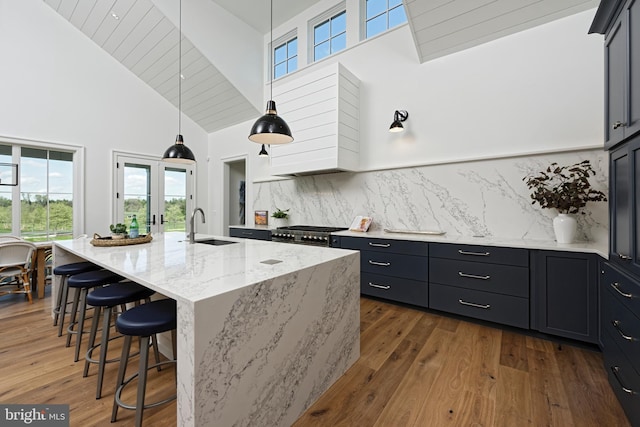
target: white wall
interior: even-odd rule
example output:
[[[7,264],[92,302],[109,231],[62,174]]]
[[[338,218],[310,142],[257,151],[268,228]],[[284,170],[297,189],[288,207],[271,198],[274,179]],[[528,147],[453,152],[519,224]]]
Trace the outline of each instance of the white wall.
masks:
[[[6,137],[72,144],[86,147],[85,184],[86,233],[106,233],[111,222],[111,150],[115,149],[160,157],[166,148],[174,142],[177,132],[178,110],[91,41],[41,0],[0,0],[0,133],[0,137]],[[194,152],[199,162],[197,199],[204,205],[206,196],[207,166],[207,134],[198,126],[183,115],[182,128],[186,143]]]
[[[360,131],[361,171],[459,162],[469,160],[500,158],[578,149],[603,147],[603,41],[601,36],[586,34],[596,10],[590,10],[419,65],[409,26],[404,26],[357,45],[320,62],[324,64],[339,61],[361,80]],[[254,211],[251,182],[277,179],[269,176],[269,160],[257,157],[259,146],[248,141],[247,136],[251,122],[210,134],[210,171],[214,176],[220,174],[220,158],[233,155],[248,155],[247,192],[247,212]],[[314,13],[296,18],[274,31],[274,38],[291,30],[291,25],[300,25],[334,3],[324,1],[315,6]],[[390,134],[388,130],[395,109],[407,109],[410,115],[403,134]],[[312,65],[274,82],[274,87],[313,70]],[[213,211],[218,210],[223,200],[214,196],[211,200]],[[348,19],[350,32],[357,21],[351,15]],[[298,29],[300,51],[306,49]],[[355,1],[348,0],[347,7]]]

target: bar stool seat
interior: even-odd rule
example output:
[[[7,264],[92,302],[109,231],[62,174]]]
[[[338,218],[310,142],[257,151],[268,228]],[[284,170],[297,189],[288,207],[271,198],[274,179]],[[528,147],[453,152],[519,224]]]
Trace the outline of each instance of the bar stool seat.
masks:
[[[75,346],[74,362],[78,362],[79,358],[82,336],[84,332],[84,322],[86,314],[86,296],[90,288],[101,286],[122,281],[122,277],[108,270],[96,270],[73,275],[69,277],[67,281],[68,287],[75,289],[74,298],[71,311],[70,323],[67,329],[67,337],[66,346],[70,347],[71,337],[73,334],[77,335]],[[76,322],[76,316],[79,308],[79,320]],[[77,330],[73,329],[77,326]]]
[[[141,427],[144,409],[154,407],[171,401],[177,398],[175,394],[167,399],[145,405],[145,399],[147,371],[158,366],[170,363],[175,363],[175,331],[177,322],[176,305],[175,299],[163,299],[144,304],[126,311],[116,319],[116,329],[125,336],[119,368],[111,421],[115,423],[117,416],[117,411],[119,407],[136,410],[135,423],[136,427]],[[148,350],[150,337],[165,331],[172,331],[172,336],[174,359],[148,366]],[[140,337],[140,359],[138,372],[125,380],[124,377],[131,347],[132,337]],[[138,376],[138,385],[136,401],[136,405],[129,405],[122,402],[121,395],[125,386]]]
[[[68,298],[68,291],[67,280],[69,276],[82,273],[101,269],[100,267],[90,262],[79,262],[75,263],[66,264],[55,267],[53,271],[54,275],[61,276],[56,301],[56,305],[54,308],[54,326],[58,325],[59,320],[58,336],[61,336],[64,326],[64,320]]]
[[[117,358],[106,360],[108,343],[110,340],[110,322],[114,307],[121,306],[122,312],[126,311],[126,304],[145,300],[149,304],[150,298],[155,292],[152,290],[134,282],[120,282],[95,289],[86,296],[86,300],[87,304],[94,307],[94,311],[91,330],[89,338],[88,349],[85,358],[85,364],[83,378],[88,375],[89,367],[92,362],[98,364],[98,373],[97,382],[96,399],[100,399],[101,397],[105,365],[107,363],[115,362],[121,360]],[[102,333],[100,344],[95,344],[95,340],[98,328],[100,313],[104,307]],[[100,353],[98,359],[93,359],[92,356],[93,351],[100,346]]]

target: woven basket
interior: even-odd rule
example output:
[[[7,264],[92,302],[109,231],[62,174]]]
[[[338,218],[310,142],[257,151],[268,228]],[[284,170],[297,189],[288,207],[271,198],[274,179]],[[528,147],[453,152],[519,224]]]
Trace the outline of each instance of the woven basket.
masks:
[[[150,233],[146,235],[135,238],[113,239],[110,237],[103,237],[96,233],[94,233],[93,238],[90,242],[92,245],[100,247],[111,247],[120,246],[133,245],[151,242],[152,238]]]

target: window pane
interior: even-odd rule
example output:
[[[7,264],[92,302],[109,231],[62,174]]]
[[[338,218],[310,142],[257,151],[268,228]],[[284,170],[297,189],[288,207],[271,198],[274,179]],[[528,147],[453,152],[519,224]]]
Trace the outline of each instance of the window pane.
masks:
[[[318,25],[314,28],[314,44],[317,45],[324,41],[329,40],[329,34],[330,24],[329,20],[328,20]]]
[[[275,49],[274,52],[274,64],[278,64],[285,61],[287,56],[286,53],[287,53],[287,49],[286,44],[283,44]]]
[[[295,56],[288,61],[288,67],[287,72],[290,73],[297,70],[297,56]]]
[[[49,224],[48,237],[56,239],[69,239],[73,237],[73,170],[72,153],[68,153],[49,151],[49,181],[48,185],[49,211]]]
[[[297,51],[298,47],[297,38],[293,39],[287,43],[287,57],[290,58],[293,56],[297,56]]]
[[[186,231],[186,170],[165,169],[165,231]]]
[[[334,53],[346,48],[346,33],[345,33],[333,38],[331,41],[331,52]]]
[[[377,17],[367,22],[366,27],[366,37],[368,38],[376,35],[386,30],[386,14]]]
[[[328,41],[319,45],[314,48],[314,60],[319,60],[323,58],[328,56],[330,54],[329,47],[330,49],[329,43]]]
[[[335,36],[346,31],[346,12],[343,12],[336,16],[331,19],[331,36]]]
[[[0,234],[12,234],[12,186],[0,186]],[[11,163],[12,160],[11,155],[11,146],[0,145],[0,163]],[[6,176],[0,174],[0,182],[8,182],[12,180],[10,173]]]
[[[366,16],[367,20],[386,11],[387,9],[387,0],[367,0],[366,5]]]
[[[136,214],[137,219],[142,231],[148,232],[149,228],[151,187],[150,167],[145,165],[124,164],[124,221],[128,228],[133,214]]]
[[[28,240],[46,240],[46,236],[48,227],[48,212],[49,210],[47,192],[47,151],[43,150],[27,148],[22,148],[21,153],[20,168],[21,225],[20,223],[21,236]]]
[[[404,7],[400,6],[396,8],[389,11],[389,28],[392,28],[403,23],[407,22],[406,13],[405,15]]]
[[[402,0],[389,0],[389,9],[391,9],[397,6],[402,4]]]
[[[282,76],[287,74],[287,63],[285,62],[275,66],[274,73],[274,78],[278,78]]]

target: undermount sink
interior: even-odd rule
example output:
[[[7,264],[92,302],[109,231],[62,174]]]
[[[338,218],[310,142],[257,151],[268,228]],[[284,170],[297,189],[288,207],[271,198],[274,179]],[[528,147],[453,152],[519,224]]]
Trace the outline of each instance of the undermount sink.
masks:
[[[195,243],[199,243],[211,245],[215,245],[217,246],[231,244],[237,243],[237,242],[221,240],[217,239],[206,239],[202,240],[196,240]]]

